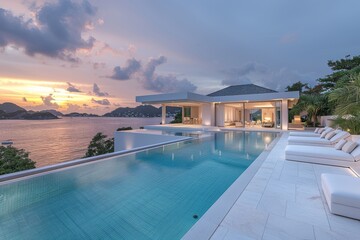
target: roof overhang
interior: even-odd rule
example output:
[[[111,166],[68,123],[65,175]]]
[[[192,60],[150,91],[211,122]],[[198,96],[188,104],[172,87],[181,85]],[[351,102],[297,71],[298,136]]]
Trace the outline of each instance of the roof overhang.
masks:
[[[193,93],[189,92],[177,92],[179,93],[159,94],[153,95],[137,96],[136,98],[136,102],[140,102],[144,104],[156,104],[167,103],[188,102],[212,102],[212,98],[211,97]]]
[[[290,100],[294,100],[299,98],[299,92],[297,91],[293,91],[289,92],[276,92],[272,93],[252,94],[241,95],[225,96],[218,96],[212,97],[212,102],[240,102],[261,101],[273,101],[286,99]]]
[[[144,104],[157,104],[168,103],[191,102],[205,102],[209,103],[213,102],[217,103],[236,102],[262,101],[273,101],[286,99],[291,100],[295,100],[299,98],[299,91],[293,91],[291,92],[276,92],[272,93],[252,94],[241,95],[225,96],[214,96],[214,97],[197,94],[189,92],[182,92],[165,94],[161,94],[140,96],[136,96],[136,102],[140,102]]]

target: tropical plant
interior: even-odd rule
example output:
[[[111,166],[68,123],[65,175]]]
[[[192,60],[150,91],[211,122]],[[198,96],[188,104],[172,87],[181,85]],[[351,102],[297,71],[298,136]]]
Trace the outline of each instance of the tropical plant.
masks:
[[[356,115],[360,112],[360,74],[356,74],[358,75],[353,75],[350,77],[350,81],[342,87],[334,90],[329,94],[329,100],[335,103],[336,104],[335,111],[336,114],[343,115],[349,114]]]
[[[332,91],[333,90],[339,87],[341,87],[345,84],[350,81],[350,76],[357,73],[360,73],[360,56],[355,56],[351,58],[350,59],[350,54],[343,59],[332,61],[333,60],[328,61],[328,65],[333,71],[334,72],[328,75],[323,78],[318,79],[319,87],[320,85],[324,92]]]
[[[18,149],[12,146],[0,146],[0,174],[6,174],[24,170],[36,168],[35,167],[36,162],[32,161],[29,157],[29,153],[27,152],[23,149]]]
[[[352,115],[347,115],[339,117],[338,116],[335,120],[334,118],[334,124],[351,133],[352,134],[360,134],[360,114],[354,116]]]
[[[84,157],[89,157],[96,156],[108,153],[114,152],[114,139],[112,138],[107,139],[107,136],[100,132],[93,137],[88,147],[87,151]]]
[[[178,123],[182,123],[182,112],[178,112],[178,114],[177,112],[174,118],[175,119],[170,122],[171,124]]]
[[[335,124],[337,124],[344,129],[347,130],[353,134],[360,134],[360,73],[350,77],[350,81],[343,86],[332,91],[329,95],[329,100],[336,104],[335,113],[339,115],[335,120]]]
[[[321,114],[325,114],[328,112],[327,105],[327,95],[323,94],[305,94],[300,97],[299,102],[295,105],[291,111],[291,114],[294,115],[300,114],[303,111],[307,112],[308,120],[312,122],[314,126],[316,126],[318,117]]]
[[[123,131],[132,130],[133,128],[129,126],[130,127],[121,127],[116,130],[117,131]]]

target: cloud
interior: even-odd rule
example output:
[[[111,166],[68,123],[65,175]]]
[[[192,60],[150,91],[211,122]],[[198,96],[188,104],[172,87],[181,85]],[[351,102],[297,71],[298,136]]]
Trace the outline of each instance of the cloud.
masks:
[[[94,82],[93,89],[93,93],[97,96],[107,96],[110,95],[106,92],[101,92],[101,91],[97,84],[95,83]]]
[[[65,111],[70,112],[76,112],[80,110],[81,108],[79,105],[70,103],[67,103],[67,110]]]
[[[10,11],[0,8],[0,47],[13,46],[24,50],[27,55],[33,56],[37,54],[74,62],[79,61],[75,54],[77,50],[84,49],[91,50],[96,40],[91,36],[86,39],[83,38],[83,33],[87,31],[92,23],[92,18],[95,16],[96,10],[88,1],[77,2],[69,0],[58,0],[57,2],[47,3],[36,9],[35,15],[35,19],[25,19],[21,16],[16,16]]]
[[[96,100],[93,98],[92,97],[91,102],[94,103],[101,105],[111,105],[110,101],[108,99]]]
[[[117,80],[128,80],[132,78],[136,79],[142,86],[145,89],[157,92],[193,92],[198,88],[186,78],[180,79],[175,75],[170,74],[166,75],[160,75],[155,72],[157,67],[167,62],[166,56],[161,56],[157,58],[151,58],[143,67],[140,61],[133,59],[128,59],[126,67],[121,68],[120,66],[115,67],[113,75],[109,77]]]
[[[160,75],[155,73],[156,67],[162,64],[166,63],[167,59],[163,56],[158,57],[150,59],[148,63],[145,65],[144,70],[140,76],[139,81],[145,89],[157,92],[192,92],[198,88],[186,78],[178,79],[177,76],[171,74],[165,75]]]
[[[110,76],[110,78],[117,80],[129,80],[133,74],[134,74],[140,70],[141,68],[141,62],[133,58],[132,59],[128,59],[125,67],[116,66],[113,71],[113,75]]]
[[[81,92],[78,88],[69,82],[67,82],[68,86],[68,88],[66,90],[69,92]]]
[[[280,91],[284,91],[286,86],[290,85],[298,81],[309,82],[309,79],[316,79],[310,74],[300,74],[299,72],[285,68],[274,70],[269,67],[265,65],[254,62],[250,62],[235,68],[224,70],[221,72],[225,75],[225,79],[221,81],[223,85],[229,85],[250,84],[250,83],[270,88],[276,90]]]
[[[43,97],[42,95],[41,97],[42,101],[44,105],[44,106],[54,108],[56,109],[60,107],[59,106],[56,102],[51,102],[55,100],[53,97],[53,94],[48,94],[50,95]]]
[[[107,67],[105,66],[107,65],[103,62],[94,62],[93,65],[93,69],[98,69]]]
[[[28,102],[27,98],[25,97],[23,97],[22,100],[24,102]]]

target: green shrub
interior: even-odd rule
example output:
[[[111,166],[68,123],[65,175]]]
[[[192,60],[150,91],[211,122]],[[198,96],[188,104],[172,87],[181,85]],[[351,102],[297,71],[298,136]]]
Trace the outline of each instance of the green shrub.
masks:
[[[182,123],[182,112],[180,112],[176,114],[174,118],[175,119],[170,122],[171,124],[178,123]]]
[[[23,149],[18,149],[12,146],[0,146],[0,174],[6,174],[35,168],[35,166],[36,162],[32,161],[29,157],[29,153],[27,152]]]
[[[121,131],[132,130],[133,128],[129,126],[130,127],[121,127],[117,129],[117,131]]]
[[[107,136],[100,132],[93,137],[88,147],[87,151],[84,157],[89,157],[96,156],[108,153],[114,152],[114,139],[112,138],[107,139]]]

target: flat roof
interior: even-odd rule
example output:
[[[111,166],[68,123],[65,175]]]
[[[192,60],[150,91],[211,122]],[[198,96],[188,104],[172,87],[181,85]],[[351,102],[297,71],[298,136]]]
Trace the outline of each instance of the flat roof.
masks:
[[[139,96],[136,97],[136,101],[145,104],[177,103],[178,102],[202,102],[206,103],[229,102],[237,102],[260,101],[272,101],[286,99],[290,99],[290,100],[299,98],[299,91],[292,91],[290,92],[275,92],[263,93],[240,95],[214,96],[208,96],[187,92],[172,93],[151,95]]]

